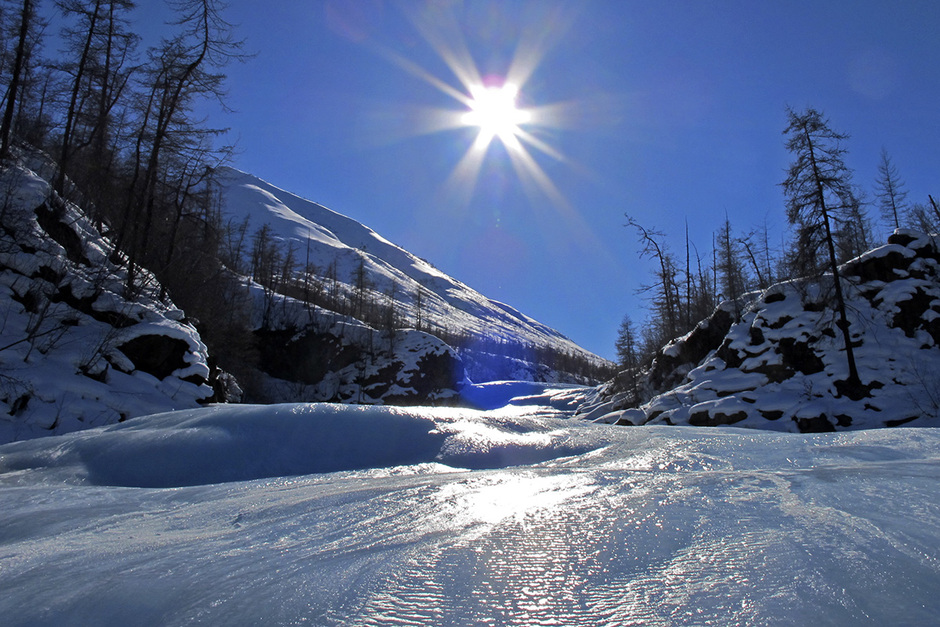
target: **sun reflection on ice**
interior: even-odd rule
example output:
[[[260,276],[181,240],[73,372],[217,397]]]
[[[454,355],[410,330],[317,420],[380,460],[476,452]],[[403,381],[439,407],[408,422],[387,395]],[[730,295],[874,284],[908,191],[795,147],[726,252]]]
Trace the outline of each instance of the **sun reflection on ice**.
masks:
[[[585,495],[593,489],[591,483],[576,476],[543,476],[530,471],[516,473],[478,476],[463,482],[447,485],[436,497],[441,501],[454,528],[472,529],[479,534],[505,521],[511,520],[524,525],[526,518],[550,511],[569,499]]]

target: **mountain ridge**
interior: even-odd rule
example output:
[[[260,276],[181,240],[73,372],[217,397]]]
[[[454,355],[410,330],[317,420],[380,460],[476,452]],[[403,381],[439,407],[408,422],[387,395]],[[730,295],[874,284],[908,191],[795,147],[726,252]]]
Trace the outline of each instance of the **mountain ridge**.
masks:
[[[414,289],[416,283],[425,287],[456,310],[465,311],[472,305],[493,305],[477,310],[495,323],[505,319],[503,313],[523,325],[517,329],[528,331],[526,339],[559,341],[568,348],[588,356],[598,357],[579,346],[560,332],[541,323],[508,304],[488,298],[459,280],[437,269],[430,263],[393,243],[369,227],[350,217],[235,168],[224,166],[216,169],[217,181],[225,198],[223,211],[231,218],[241,220],[247,217],[272,226],[275,235],[285,242],[303,243],[308,238],[317,245],[331,248],[347,254],[351,251],[366,256],[376,264],[373,273],[378,279],[405,276],[412,281],[405,286]],[[324,253],[314,248],[310,251],[313,262],[322,267],[328,265]],[[260,208],[266,209],[269,215],[264,215]],[[503,312],[494,315],[493,308]],[[271,216],[282,222],[271,220]],[[508,330],[498,327],[497,331]]]

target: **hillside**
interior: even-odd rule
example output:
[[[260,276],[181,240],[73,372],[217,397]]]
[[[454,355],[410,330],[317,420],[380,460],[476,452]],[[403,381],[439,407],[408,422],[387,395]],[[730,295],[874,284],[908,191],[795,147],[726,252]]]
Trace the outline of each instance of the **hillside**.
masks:
[[[726,302],[688,334],[663,348],[637,379],[637,399],[627,374],[599,389],[595,398],[580,409],[582,418],[625,425],[669,424],[703,426],[731,425],[773,430],[810,432],[900,426],[940,426],[940,238],[898,229],[886,244],[841,266],[853,345],[862,386],[860,390],[846,389],[847,365],[841,336],[835,328],[831,274],[818,281],[803,279],[787,281],[750,296],[741,303]]]
[[[434,338],[451,348],[461,371],[473,382],[509,379],[540,381],[589,382],[596,371],[607,367],[607,362],[583,349],[557,331],[500,302],[491,300],[352,219],[233,168],[218,168],[212,181],[221,198],[221,217],[226,226],[229,266],[263,287],[268,304],[255,307],[255,325],[265,345],[278,341],[276,335],[288,330],[308,334],[315,328],[319,338],[305,343],[337,344],[347,334],[334,326],[341,323],[361,329],[352,344],[367,344],[369,354],[381,343],[389,353],[410,333]],[[283,378],[291,376],[276,366],[261,364],[265,373]],[[293,379],[308,384],[320,385],[315,375]],[[309,400],[346,400],[317,393]],[[382,370],[380,362],[373,369]]]
[[[193,325],[171,301],[160,297],[160,286],[150,273],[142,273],[139,292],[129,299],[124,292],[126,270],[110,261],[114,247],[76,207],[53,194],[47,180],[22,164],[0,169],[0,345],[0,442],[68,432],[111,423],[146,414],[193,407],[213,397],[213,390],[207,385],[210,373],[207,351]],[[34,159],[33,169],[47,165]]]
[[[17,163],[1,170],[0,297],[4,310],[0,336],[0,442],[63,433],[168,410],[191,408],[210,400],[249,400],[264,402],[325,401],[404,404],[475,403],[476,396],[459,393],[470,383],[502,379],[585,382],[604,362],[546,326],[501,303],[491,301],[351,219],[273,187],[247,174],[224,168],[218,178],[227,225],[242,224],[245,250],[225,264],[211,247],[190,258],[199,267],[161,268],[157,275],[138,267],[130,289],[125,257],[78,206],[51,190],[52,160],[38,152],[20,152]],[[279,284],[263,280],[263,256],[277,253],[288,250],[276,268]],[[219,368],[219,353],[235,363],[241,384]],[[260,250],[250,228],[264,228],[268,238]],[[302,245],[304,262],[298,270],[296,261]],[[196,237],[197,246],[214,240]]]

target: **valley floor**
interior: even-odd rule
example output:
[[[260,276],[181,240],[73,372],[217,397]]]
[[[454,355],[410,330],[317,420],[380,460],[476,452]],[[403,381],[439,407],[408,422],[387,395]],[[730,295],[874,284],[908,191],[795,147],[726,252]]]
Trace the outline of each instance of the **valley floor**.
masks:
[[[546,392],[530,384],[508,384],[480,390],[491,410],[394,408],[321,405],[219,406],[140,418],[118,426],[0,446],[0,614],[6,624],[95,625],[262,624],[369,625],[645,625],[937,624],[940,599],[940,430],[909,428],[803,435],[726,428],[614,427],[569,419],[578,388]]]

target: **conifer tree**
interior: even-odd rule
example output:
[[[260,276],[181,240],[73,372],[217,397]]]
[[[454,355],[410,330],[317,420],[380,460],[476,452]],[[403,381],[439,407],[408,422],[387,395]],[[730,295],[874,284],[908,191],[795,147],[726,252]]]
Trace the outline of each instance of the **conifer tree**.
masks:
[[[905,201],[907,193],[895,167],[891,161],[886,150],[882,149],[880,162],[878,167],[879,177],[876,183],[877,195],[882,218],[895,229],[900,228],[902,217],[905,211]]]

